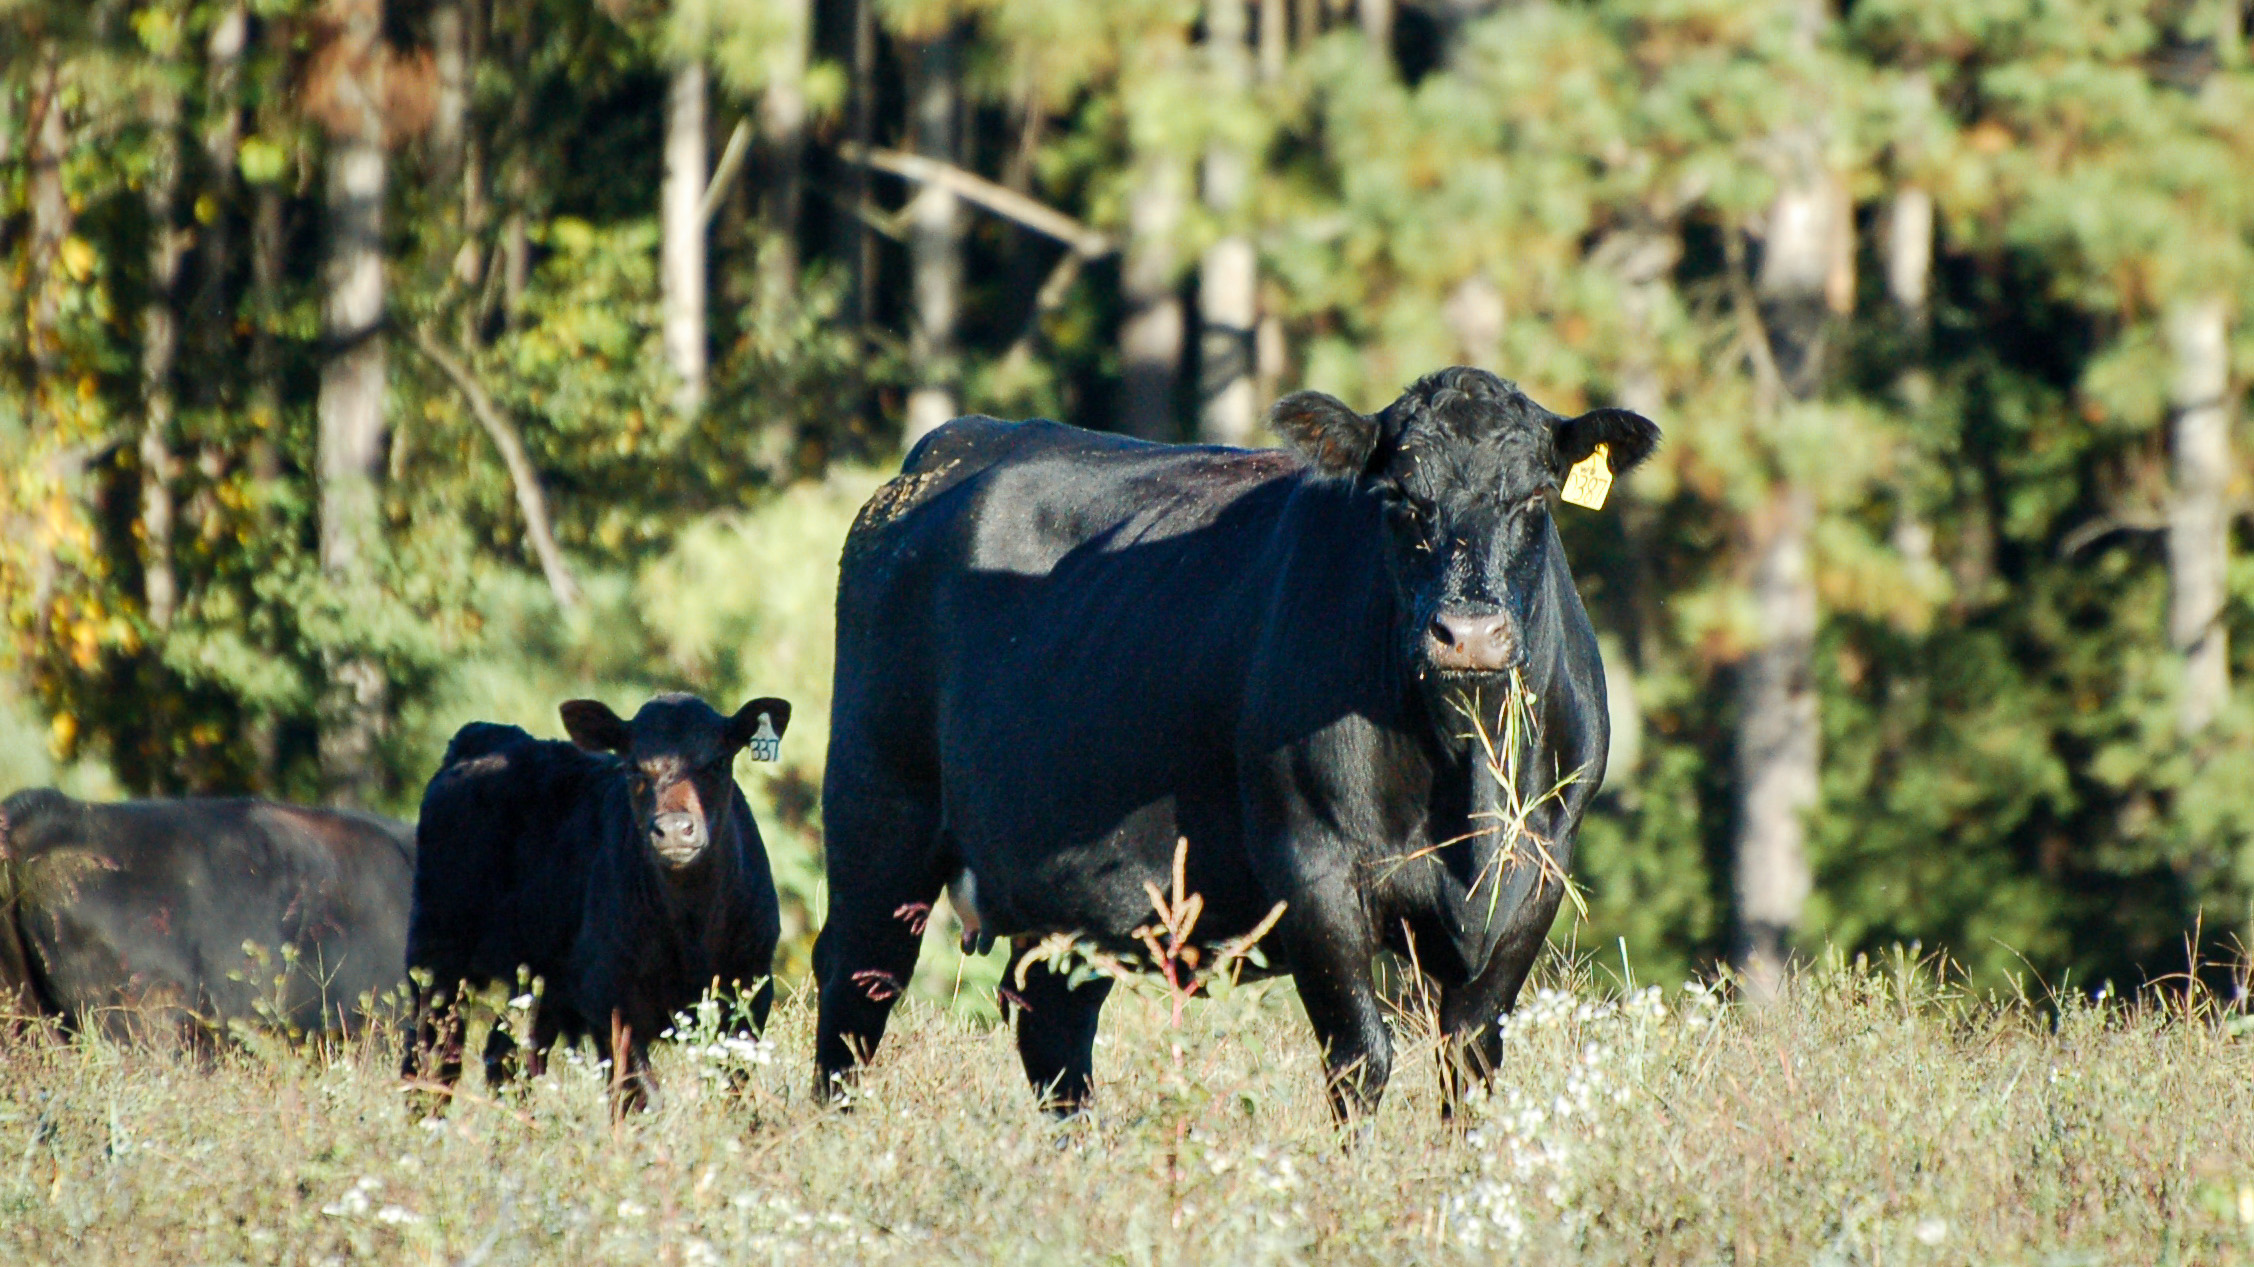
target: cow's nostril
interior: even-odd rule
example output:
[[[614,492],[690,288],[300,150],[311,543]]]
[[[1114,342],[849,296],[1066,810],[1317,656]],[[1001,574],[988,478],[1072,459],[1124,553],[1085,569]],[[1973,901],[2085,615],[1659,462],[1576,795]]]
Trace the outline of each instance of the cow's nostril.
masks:
[[[1515,637],[1508,617],[1502,615],[1442,613],[1434,616],[1428,631],[1432,646],[1429,653],[1435,666],[1446,669],[1472,671],[1495,671],[1508,667],[1516,659]]]

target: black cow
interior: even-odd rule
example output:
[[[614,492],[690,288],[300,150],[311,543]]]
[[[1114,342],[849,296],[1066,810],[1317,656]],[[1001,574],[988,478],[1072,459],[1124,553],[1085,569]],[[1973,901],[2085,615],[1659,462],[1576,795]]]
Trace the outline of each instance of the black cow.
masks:
[[[152,800],[89,805],[50,788],[21,791],[0,804],[0,998],[121,1037],[162,1030],[197,1037],[223,1031],[230,1022],[268,1022],[311,1032],[345,1030],[362,1017],[362,1007],[400,984],[413,862],[413,836],[405,825],[372,815],[308,809],[251,799]]]
[[[526,1061],[535,1074],[556,1037],[591,1037],[604,1059],[623,1059],[621,1108],[643,1105],[653,1090],[646,1045],[711,987],[756,989],[738,1032],[750,1035],[763,1027],[772,1001],[771,966],[780,930],[778,904],[761,835],[731,770],[737,753],[756,743],[758,759],[770,760],[791,713],[784,700],[755,698],[730,719],[691,695],[661,695],[625,722],[599,701],[571,701],[560,707],[572,743],[538,740],[519,728],[474,722],[456,733],[423,799],[407,963],[417,982],[419,1024],[409,1038],[402,1072],[451,1084],[460,1073],[460,1017],[452,1005],[459,984],[515,983],[521,967],[546,982]],[[498,1025],[485,1049],[487,1078],[496,1085],[511,1078],[515,1043]],[[625,1053],[613,1052],[614,1026],[629,1039]]]
[[[1247,933],[1278,901],[1289,904],[1263,949],[1295,982],[1325,1054],[1334,1108],[1345,1119],[1374,1107],[1390,1072],[1391,1046],[1371,972],[1379,947],[1410,952],[1439,986],[1451,1096],[1499,1058],[1498,1016],[1512,1006],[1558,907],[1580,817],[1603,777],[1608,729],[1599,651],[1547,508],[1566,471],[1605,444],[1613,471],[1631,468],[1658,443],[1654,424],[1620,409],[1561,419],[1492,374],[1459,367],[1427,376],[1374,417],[1310,391],[1284,398],[1269,416],[1290,452],[1158,445],[1041,422],[959,418],[926,438],[861,513],[843,550],[832,736],[824,793],[829,912],[817,945],[819,1076],[827,1089],[882,1038],[893,988],[912,971],[919,943],[899,913],[967,877],[981,933],[1017,938],[1012,973],[1037,934],[1068,930],[1117,951],[1153,916],[1145,884],[1166,888],[1177,836],[1188,839],[1188,887],[1206,898],[1197,934],[1209,942]],[[1027,1075],[1063,1111],[1085,1101],[1103,979],[1079,986],[1035,964],[1016,1025]],[[1527,833],[1504,830],[1511,805],[1473,736],[1473,716],[1499,744],[1511,670],[1534,692],[1533,725],[1514,763]]]

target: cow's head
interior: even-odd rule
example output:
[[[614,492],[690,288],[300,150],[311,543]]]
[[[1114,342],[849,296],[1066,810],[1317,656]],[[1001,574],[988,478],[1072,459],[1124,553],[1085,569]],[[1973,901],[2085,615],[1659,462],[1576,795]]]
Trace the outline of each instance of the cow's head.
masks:
[[[699,859],[725,822],[733,801],[733,760],[760,733],[763,718],[776,738],[786,729],[792,709],[783,699],[759,698],[746,703],[733,717],[724,717],[695,696],[668,693],[643,704],[630,723],[619,718],[608,706],[593,700],[571,700],[559,708],[571,741],[587,751],[616,753],[624,759],[636,828],[662,867],[683,868]]]
[[[1270,424],[1325,475],[1353,481],[1382,501],[1389,533],[1388,567],[1408,615],[1406,649],[1420,677],[1436,685],[1469,684],[1516,667],[1525,660],[1524,634],[1551,543],[1548,500],[1570,468],[1604,443],[1614,474],[1635,466],[1657,445],[1660,431],[1652,422],[1627,410],[1601,409],[1562,419],[1532,401],[1512,383],[1482,370],[1456,367],[1425,376],[1379,414],[1364,416],[1322,392],[1299,392],[1279,400],[1270,413]]]

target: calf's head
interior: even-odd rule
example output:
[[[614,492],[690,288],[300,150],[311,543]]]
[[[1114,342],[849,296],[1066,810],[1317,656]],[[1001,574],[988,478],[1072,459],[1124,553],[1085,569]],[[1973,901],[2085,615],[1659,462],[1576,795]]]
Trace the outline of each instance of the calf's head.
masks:
[[[1272,427],[1323,473],[1365,489],[1383,504],[1388,536],[1387,567],[1407,615],[1404,650],[1420,678],[1440,684],[1474,682],[1522,664],[1530,611],[1552,548],[1548,501],[1570,468],[1604,445],[1614,474],[1636,466],[1658,444],[1659,430],[1651,421],[1623,409],[1598,409],[1573,418],[1559,417],[1532,401],[1512,383],[1482,370],[1458,367],[1426,375],[1383,411],[1367,416],[1320,392],[1297,392],[1278,401],[1269,414]]]
[[[696,862],[725,825],[733,800],[733,760],[760,733],[763,719],[775,738],[786,730],[791,710],[787,701],[765,697],[752,700],[730,717],[721,715],[695,696],[667,693],[644,704],[630,722],[621,719],[607,706],[595,700],[573,700],[559,707],[571,741],[587,751],[615,753],[624,759],[628,791],[637,831],[661,866],[677,870]]]

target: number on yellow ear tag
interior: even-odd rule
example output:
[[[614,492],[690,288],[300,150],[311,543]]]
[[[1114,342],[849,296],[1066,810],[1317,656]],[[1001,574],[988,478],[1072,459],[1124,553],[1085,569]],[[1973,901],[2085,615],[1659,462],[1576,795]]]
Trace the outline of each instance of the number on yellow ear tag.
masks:
[[[1593,510],[1602,509],[1614,477],[1609,468],[1609,445],[1599,442],[1589,455],[1570,469],[1561,490],[1561,500]]]

